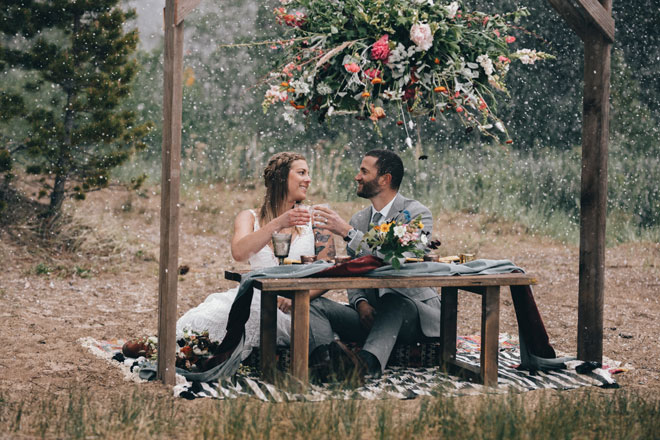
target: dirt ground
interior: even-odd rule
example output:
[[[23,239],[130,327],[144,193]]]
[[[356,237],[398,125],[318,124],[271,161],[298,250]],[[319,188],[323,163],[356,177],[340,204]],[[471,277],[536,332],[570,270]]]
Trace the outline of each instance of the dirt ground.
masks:
[[[0,230],[0,313],[3,348],[0,352],[0,395],[64,391],[79,384],[99,395],[131,392],[145,386],[169,396],[172,392],[156,383],[138,385],[124,380],[120,371],[90,353],[77,342],[82,336],[99,339],[130,338],[156,334],[157,324],[160,195],[153,191],[142,193],[108,189],[91,195],[87,201],[67,207],[74,220],[63,232],[75,250],[58,254],[36,246],[26,229]],[[578,289],[578,248],[538,236],[529,235],[522,226],[495,220],[481,215],[435,212],[434,238],[442,239],[441,254],[452,255],[461,252],[472,252],[483,258],[507,258],[537,276],[539,283],[535,290],[536,299],[554,348],[562,354],[576,354]],[[630,370],[615,377],[622,387],[660,391],[660,355],[659,342],[660,245],[656,243],[634,243],[608,248],[606,262],[606,292],[604,312],[604,356],[628,365]],[[178,315],[200,302],[210,293],[231,287],[235,284],[223,279],[224,269],[245,269],[246,265],[233,263],[228,252],[234,214],[244,208],[259,205],[259,191],[236,188],[224,189],[209,187],[203,189],[183,188],[181,215],[180,264],[189,266],[190,271],[179,279]],[[479,310],[476,297],[467,293],[459,298],[459,334],[477,334],[479,327]],[[516,334],[517,328],[510,296],[504,291],[502,298],[501,331]],[[334,208],[347,217],[362,205],[355,203],[333,203]],[[341,298],[342,292],[331,292],[332,297]]]

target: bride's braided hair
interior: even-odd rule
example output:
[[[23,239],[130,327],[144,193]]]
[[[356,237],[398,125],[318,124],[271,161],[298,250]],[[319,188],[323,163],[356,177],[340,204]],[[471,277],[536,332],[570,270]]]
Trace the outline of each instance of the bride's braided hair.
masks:
[[[265,199],[260,211],[260,223],[264,225],[276,217],[280,214],[280,210],[285,202],[288,194],[288,178],[292,162],[299,160],[307,160],[301,154],[290,152],[281,152],[270,157],[268,164],[264,170],[264,181],[266,188]]]

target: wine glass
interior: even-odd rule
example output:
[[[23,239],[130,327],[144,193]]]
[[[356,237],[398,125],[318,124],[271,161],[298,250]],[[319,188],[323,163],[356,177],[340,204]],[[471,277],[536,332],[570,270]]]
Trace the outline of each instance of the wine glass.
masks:
[[[292,234],[288,233],[273,233],[272,236],[273,250],[274,254],[279,260],[279,264],[282,265],[284,261],[284,258],[288,256],[290,248]]]

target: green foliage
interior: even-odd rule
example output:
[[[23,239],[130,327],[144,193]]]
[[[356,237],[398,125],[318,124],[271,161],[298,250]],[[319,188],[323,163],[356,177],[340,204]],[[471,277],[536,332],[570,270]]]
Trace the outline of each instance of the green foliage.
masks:
[[[0,150],[0,173],[3,173],[11,170],[12,168],[12,163],[10,154],[8,150],[3,148],[1,149]]]
[[[12,155],[25,166],[28,172],[45,175],[44,188],[50,195],[50,214],[56,214],[61,208],[62,202],[67,195],[84,199],[84,192],[108,185],[110,170],[127,161],[134,152],[144,148],[143,140],[150,127],[149,123],[138,123],[133,111],[122,108],[121,103],[128,95],[139,64],[132,57],[138,41],[138,31],[124,31],[125,23],[136,16],[133,11],[122,11],[119,0],[80,1],[62,0],[47,2],[32,0],[12,0],[0,12],[0,30],[6,37],[0,45],[0,66],[6,72],[24,72],[26,77],[18,81],[23,90],[1,90],[2,102],[10,103],[14,114],[26,113],[20,140],[6,123],[0,127],[14,146]],[[0,119],[6,121],[9,116],[2,112]]]
[[[36,275],[46,275],[50,274],[53,270],[54,269],[44,263],[39,263],[35,266],[34,271]]]

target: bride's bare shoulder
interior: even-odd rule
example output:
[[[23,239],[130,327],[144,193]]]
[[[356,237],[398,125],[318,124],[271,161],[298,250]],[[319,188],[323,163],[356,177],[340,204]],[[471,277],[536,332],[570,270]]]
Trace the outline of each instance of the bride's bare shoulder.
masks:
[[[246,210],[241,211],[237,214],[235,218],[235,222],[248,222],[252,223],[255,219],[256,217],[256,213],[254,210],[250,209],[246,209]]]

